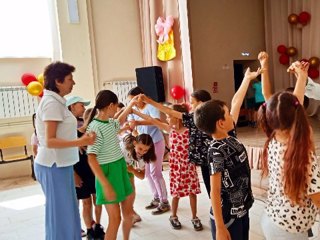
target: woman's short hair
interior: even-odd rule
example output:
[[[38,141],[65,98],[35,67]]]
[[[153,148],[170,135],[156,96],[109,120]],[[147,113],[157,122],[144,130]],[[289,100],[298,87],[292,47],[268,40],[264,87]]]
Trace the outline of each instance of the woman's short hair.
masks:
[[[44,80],[45,78],[44,85],[45,89],[53,91],[57,93],[59,93],[59,91],[56,85],[56,81],[63,83],[66,76],[70,74],[75,71],[75,67],[66,63],[61,62],[57,61],[50,64],[45,68],[44,73]]]

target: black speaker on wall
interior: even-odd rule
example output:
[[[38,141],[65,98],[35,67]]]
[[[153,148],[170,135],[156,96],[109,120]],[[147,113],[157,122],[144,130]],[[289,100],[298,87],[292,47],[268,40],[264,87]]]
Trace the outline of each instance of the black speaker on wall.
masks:
[[[153,66],[149,67],[135,68],[137,80],[137,85],[141,88],[142,88],[146,95],[158,102],[164,102],[165,100],[164,82],[163,81],[162,68],[158,66]]]

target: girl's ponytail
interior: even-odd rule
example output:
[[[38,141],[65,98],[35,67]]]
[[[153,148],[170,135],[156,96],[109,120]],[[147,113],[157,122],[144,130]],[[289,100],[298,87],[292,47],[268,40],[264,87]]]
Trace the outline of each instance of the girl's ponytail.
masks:
[[[88,126],[91,122],[97,113],[97,107],[95,106],[93,107],[88,119],[86,119],[86,120],[83,127],[85,129],[87,129]]]
[[[131,134],[129,134],[125,136],[123,140],[124,145],[126,150],[129,154],[131,158],[132,157],[135,160],[137,160],[137,158],[134,147],[134,142],[136,139],[136,137]]]
[[[269,138],[273,131],[272,130],[268,123],[266,113],[267,115],[267,101],[260,106],[260,107],[258,111],[258,121],[259,125],[263,130],[266,134]]]
[[[290,137],[288,140],[287,146],[288,146],[284,156],[285,161],[284,162],[284,192],[293,202],[298,203],[303,195],[303,193],[306,193],[306,188],[308,168],[310,167],[310,158],[311,154],[314,150],[314,145],[312,140],[311,131],[307,117],[303,106],[296,101],[295,103],[296,109],[294,122],[290,130]]]
[[[267,177],[269,173],[268,164],[268,146],[275,134],[274,132],[269,125],[267,119],[267,101],[260,106],[260,107],[258,111],[258,121],[259,125],[263,130],[266,134],[268,138],[265,144],[263,149],[262,156],[261,167],[262,171],[261,173],[262,177]]]

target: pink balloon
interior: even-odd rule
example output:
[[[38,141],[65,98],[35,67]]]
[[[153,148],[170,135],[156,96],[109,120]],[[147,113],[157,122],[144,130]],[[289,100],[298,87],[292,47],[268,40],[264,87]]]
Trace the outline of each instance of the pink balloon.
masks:
[[[183,97],[185,93],[184,87],[183,89],[181,86],[175,85],[177,86],[172,87],[171,91],[170,92],[172,97],[177,100]]]

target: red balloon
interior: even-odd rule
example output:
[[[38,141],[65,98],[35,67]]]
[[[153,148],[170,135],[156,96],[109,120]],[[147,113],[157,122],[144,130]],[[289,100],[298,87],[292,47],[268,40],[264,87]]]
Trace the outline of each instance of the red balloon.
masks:
[[[298,19],[300,24],[301,23],[303,25],[305,25],[310,21],[311,17],[311,15],[307,12],[305,11],[300,13]]]
[[[30,73],[26,73],[22,75],[21,80],[24,85],[27,86],[30,82],[37,81],[37,80],[36,76]]]
[[[279,58],[279,62],[283,65],[287,65],[289,62],[289,56],[285,54],[281,54],[281,56]]]
[[[283,54],[285,54],[287,50],[287,47],[284,45],[279,45],[277,48],[278,53]]]
[[[308,72],[308,76],[313,79],[320,77],[319,76],[319,70],[315,68],[309,68]]]
[[[178,86],[174,86],[171,90],[170,92],[172,97],[177,100],[183,97],[185,93],[185,91],[182,87],[177,85]]]

